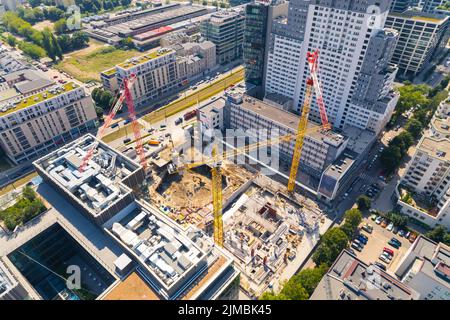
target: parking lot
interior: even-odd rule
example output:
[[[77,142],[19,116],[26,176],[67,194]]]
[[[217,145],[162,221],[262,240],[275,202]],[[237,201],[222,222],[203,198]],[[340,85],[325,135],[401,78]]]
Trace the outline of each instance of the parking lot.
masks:
[[[361,226],[367,223],[373,227],[372,234],[362,230],[360,232],[368,237],[368,241],[361,252],[354,250],[358,258],[367,263],[379,262],[385,265],[392,274],[396,269],[399,263],[411,245],[411,243],[406,239],[384,228],[372,221],[370,217],[365,217],[362,222]],[[394,253],[392,260],[388,264],[380,260],[379,257],[382,253],[384,247],[391,249]],[[397,249],[389,245],[388,242],[393,236],[401,242],[401,247]]]

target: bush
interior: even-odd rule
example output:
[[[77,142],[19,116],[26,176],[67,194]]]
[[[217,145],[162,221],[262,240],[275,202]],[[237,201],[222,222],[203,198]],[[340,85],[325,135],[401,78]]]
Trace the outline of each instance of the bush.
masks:
[[[46,210],[46,208],[42,201],[37,197],[33,189],[29,187],[25,187],[23,191],[22,195],[18,201],[12,206],[4,210],[0,211],[0,218],[4,223],[7,228],[12,231],[18,226],[23,224],[27,222]]]

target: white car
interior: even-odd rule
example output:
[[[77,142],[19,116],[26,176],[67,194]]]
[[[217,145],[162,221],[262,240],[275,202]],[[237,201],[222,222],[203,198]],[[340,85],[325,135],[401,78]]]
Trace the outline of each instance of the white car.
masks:
[[[387,227],[386,229],[389,231],[392,231],[394,227],[394,225],[392,221]]]
[[[383,254],[379,256],[379,259],[385,263],[388,264],[390,263],[389,259],[384,255]]]
[[[380,216],[375,219],[375,223],[378,225],[380,225],[383,220],[383,217]]]

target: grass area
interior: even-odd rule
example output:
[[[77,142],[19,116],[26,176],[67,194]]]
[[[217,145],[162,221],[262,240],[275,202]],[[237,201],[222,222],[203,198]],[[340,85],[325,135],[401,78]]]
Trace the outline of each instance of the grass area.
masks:
[[[153,51],[141,56],[137,57],[135,57],[135,64],[126,62],[119,64],[120,67],[127,69],[133,67],[137,64],[141,64],[154,59],[158,57],[161,57],[168,54],[172,52],[174,52],[170,50],[164,51],[166,52]]]
[[[30,187],[25,187],[21,196],[15,204],[11,206],[4,210],[0,211],[0,218],[4,223],[7,228],[12,232],[15,228],[15,227],[23,224],[27,222],[46,210],[47,209],[42,200],[38,198],[34,190]]]
[[[29,97],[23,99],[13,108],[9,109],[5,112],[0,112],[0,117],[5,115],[30,106],[49,99],[61,94],[61,93],[69,91],[79,87],[76,83],[71,82],[63,85],[61,90],[53,91],[46,90],[48,91],[38,93]]]
[[[145,116],[143,119],[151,124],[162,120],[186,109],[213,96],[218,93],[222,91],[228,87],[237,83],[243,80],[244,76],[244,69],[242,68],[226,77],[216,81],[208,86],[202,89],[187,96],[172,102],[162,108],[152,112]]]
[[[109,143],[127,135],[133,132],[132,125],[131,123],[121,127],[117,130],[103,137],[103,142],[108,143]],[[138,123],[139,130],[140,130],[144,127],[142,125]]]
[[[25,184],[31,180],[35,177],[38,176],[37,172],[33,172],[29,174],[24,176],[17,180],[2,188],[0,188],[0,196],[5,194]]]
[[[126,50],[118,49],[112,46],[105,46],[92,50],[82,50],[69,55],[61,62],[56,65],[57,68],[62,70],[73,76],[75,78],[83,82],[94,81],[100,81],[100,72],[109,69],[118,64],[126,60],[139,54],[139,52],[134,50]]]

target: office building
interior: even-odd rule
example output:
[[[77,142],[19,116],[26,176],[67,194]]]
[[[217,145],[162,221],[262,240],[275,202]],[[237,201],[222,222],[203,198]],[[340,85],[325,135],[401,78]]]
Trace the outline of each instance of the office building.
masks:
[[[216,55],[218,64],[225,64],[233,61],[242,58],[244,32],[245,16],[242,10],[238,9],[231,9],[217,12],[212,14],[208,19],[201,22],[200,29],[201,35],[216,45]]]
[[[419,236],[400,261],[394,274],[405,284],[417,292],[419,295],[418,299],[423,300],[449,300],[450,292],[450,247],[442,243],[437,243],[421,235]]]
[[[274,19],[287,14],[288,3],[283,0],[276,0],[269,2],[255,2],[248,4],[245,8],[245,28],[244,35],[243,52],[246,76],[245,75],[246,82],[262,87],[264,86],[264,79],[266,72],[270,36],[272,31],[272,26]]]
[[[389,12],[397,12],[401,13],[407,11],[410,6],[411,4],[412,6],[412,1],[410,0],[392,0],[392,1]]]
[[[433,13],[439,6],[443,6],[444,5],[449,1],[445,0],[424,0],[423,6],[422,9],[423,12]]]
[[[49,151],[70,141],[95,128],[97,123],[97,117],[92,99],[83,88],[74,83],[69,83],[56,86],[32,95],[5,102],[0,109],[0,144],[6,155],[15,164],[22,163],[48,153]]]
[[[414,300],[420,297],[419,293],[394,277],[371,264],[367,264],[346,250],[343,250],[319,283],[310,298],[312,300]]]
[[[447,32],[450,16],[426,13],[414,11],[408,11],[403,13],[390,13],[386,21],[386,27],[397,30],[399,34],[399,38],[391,62],[397,65],[399,69],[398,75],[404,77],[413,77],[423,70],[423,69],[438,51],[447,44],[448,36]]]
[[[236,299],[239,285],[239,272],[235,269],[232,257],[223,250],[215,246],[208,236],[199,230],[193,227],[181,229],[178,224],[160,212],[159,209],[148,203],[138,202],[133,210],[110,221],[105,229],[138,265],[136,271],[139,275],[150,287],[148,299],[155,300],[199,300]],[[106,295],[103,299],[114,299],[134,296],[133,290],[126,291],[118,286]],[[126,278],[122,286],[127,282]]]
[[[144,179],[145,174],[143,168],[97,139],[93,135],[88,134],[37,160],[33,163],[40,176],[54,188],[86,217],[98,225],[102,225],[131,204],[134,200],[133,189],[137,190]],[[93,156],[89,161],[83,172],[79,170],[89,150],[95,143],[99,143]]]

